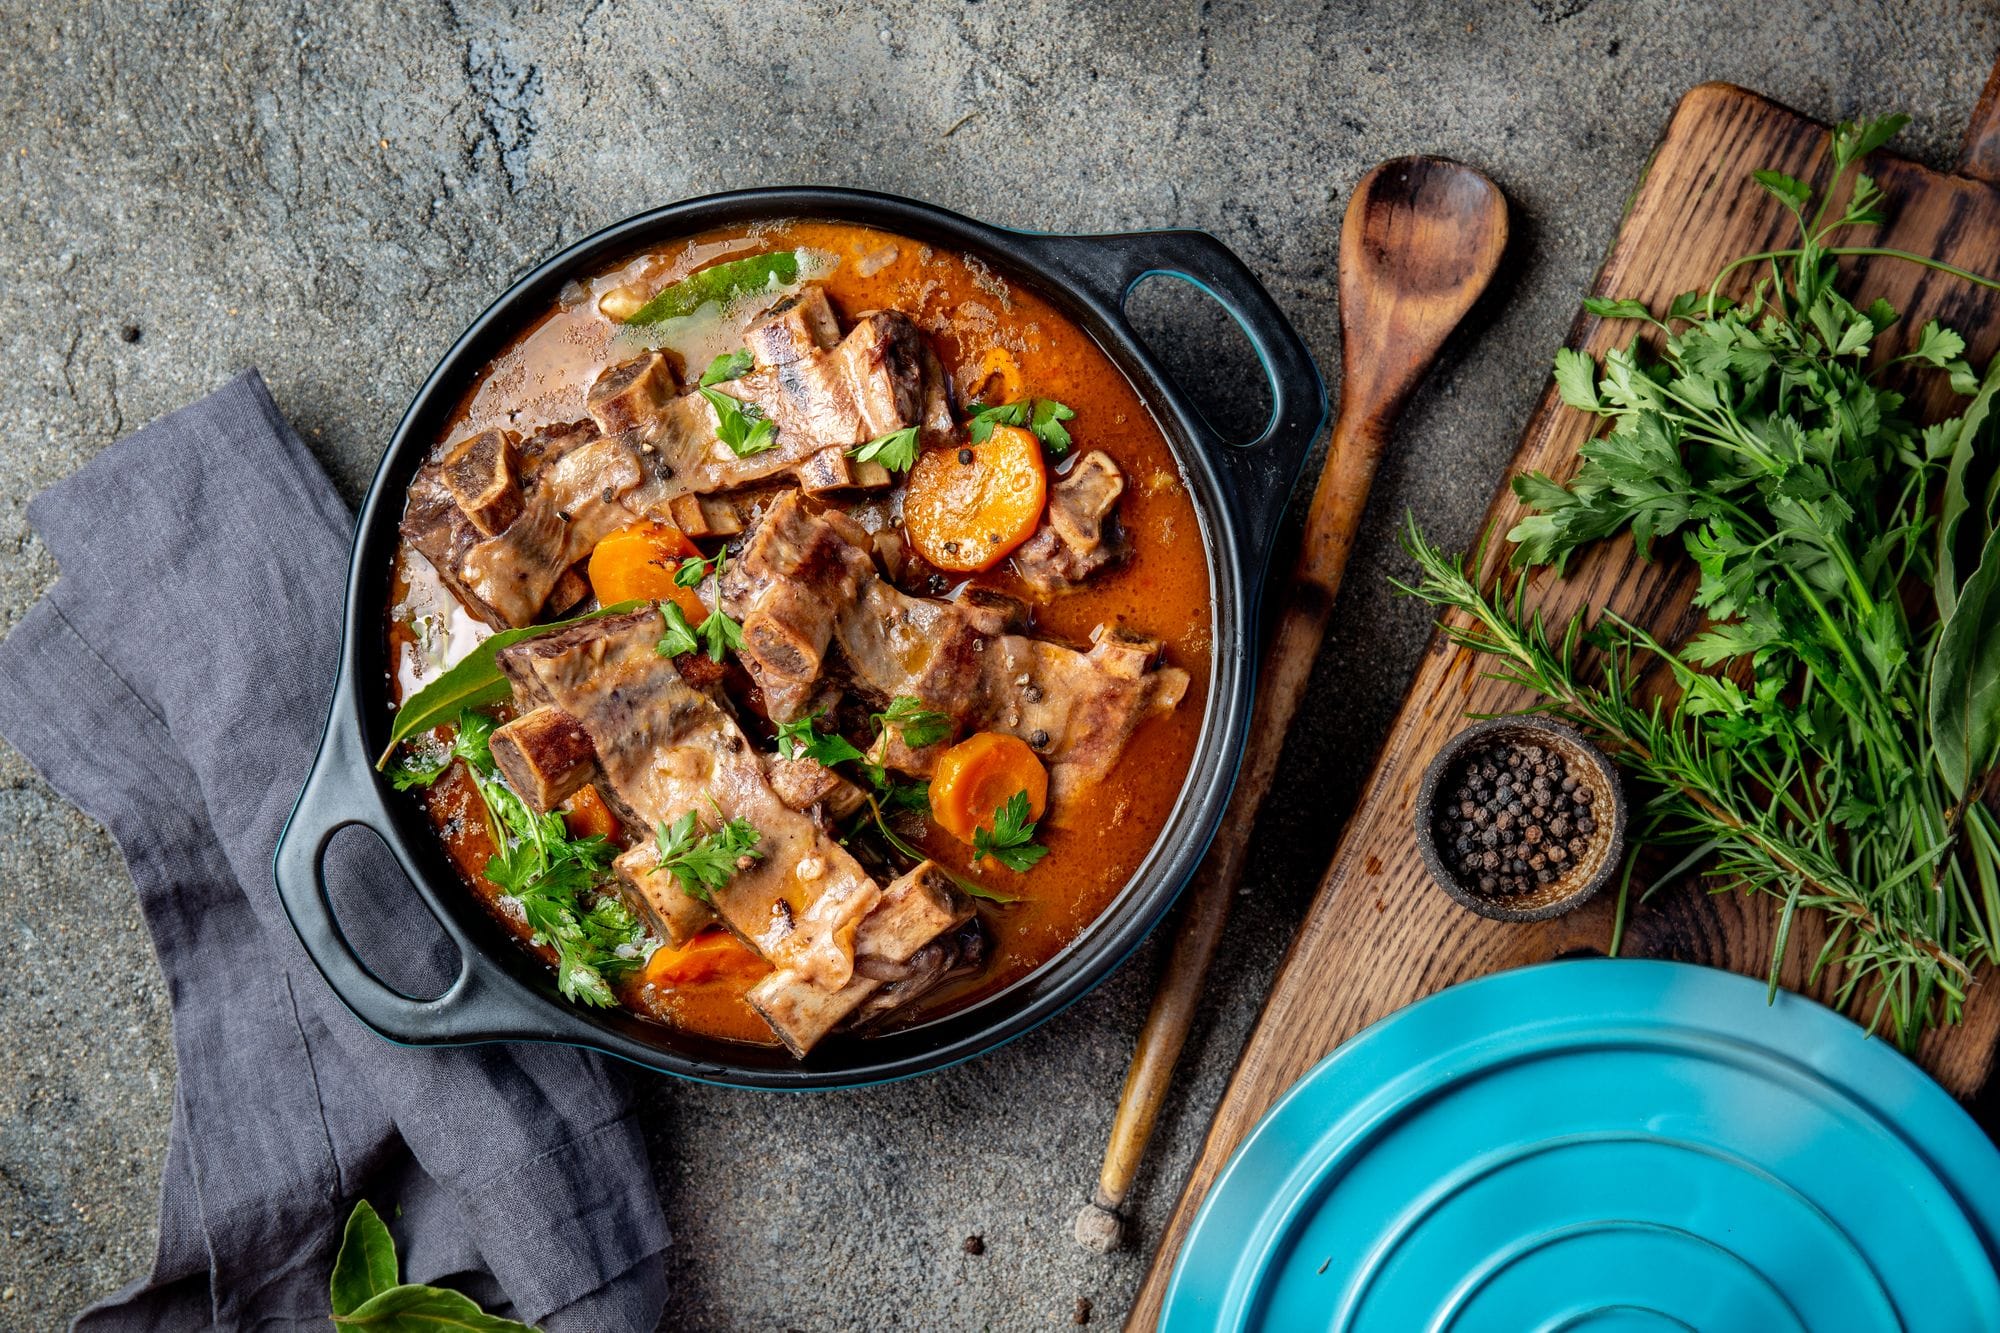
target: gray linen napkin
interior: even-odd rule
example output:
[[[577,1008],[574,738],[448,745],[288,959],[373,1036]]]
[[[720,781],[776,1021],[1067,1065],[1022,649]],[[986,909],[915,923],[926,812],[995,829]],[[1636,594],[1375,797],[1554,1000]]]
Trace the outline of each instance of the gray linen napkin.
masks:
[[[666,1229],[624,1079],[611,1061],[571,1048],[527,1045],[417,1051],[376,1039],[334,998],[294,937],[271,883],[272,853],[325,721],[352,520],[253,370],[207,398],[140,431],[32,501],[28,517],[60,564],[60,580],[0,644],[0,730],[58,790],[109,829],[126,858],[169,990],[178,1073],[153,1272],[79,1315],[78,1329],[326,1328],[330,1260],[348,1209],[363,1194],[376,1202],[403,1251],[406,1281],[452,1280],[480,1300],[552,1330],[653,1329],[664,1307]],[[331,847],[327,877],[363,954],[411,994],[437,994],[453,972],[450,946],[373,836],[353,829]]]

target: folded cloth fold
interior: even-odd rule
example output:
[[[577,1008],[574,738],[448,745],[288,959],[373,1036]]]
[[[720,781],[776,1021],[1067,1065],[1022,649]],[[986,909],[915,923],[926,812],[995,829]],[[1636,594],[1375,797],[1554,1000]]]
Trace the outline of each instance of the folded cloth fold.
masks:
[[[606,1059],[563,1046],[402,1049],[366,1032],[331,993],[294,936],[271,883],[272,853],[326,718],[352,519],[254,371],[123,441],[31,502],[28,518],[59,563],[59,581],[0,644],[0,732],[65,796],[105,826],[125,856],[170,994],[178,1075],[153,1272],[77,1316],[77,1329],[326,1328],[331,1257],[354,1199],[375,1199],[404,1253],[406,1281],[454,1280],[471,1292],[503,1294],[513,1316],[555,1330],[653,1329],[664,1307],[665,1225],[623,1074]],[[336,902],[366,905],[372,939],[442,938],[401,876],[365,847],[327,863]],[[427,952],[404,969],[444,985],[452,961]]]

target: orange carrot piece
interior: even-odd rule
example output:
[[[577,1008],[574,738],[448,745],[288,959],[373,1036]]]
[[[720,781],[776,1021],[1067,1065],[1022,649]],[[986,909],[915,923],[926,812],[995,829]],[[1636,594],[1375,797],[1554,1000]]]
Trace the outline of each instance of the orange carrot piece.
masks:
[[[680,587],[673,578],[682,559],[701,555],[699,548],[674,525],[648,520],[629,526],[601,539],[588,561],[588,579],[600,604],[607,606],[630,600],[673,600],[691,621],[697,623],[709,613],[694,589]]]
[[[971,572],[991,568],[1035,532],[1046,499],[1046,473],[1040,441],[1025,428],[998,425],[984,444],[932,448],[921,454],[911,472],[904,498],[904,523],[912,544],[929,563],[944,571]]]
[[[1046,767],[1030,747],[1019,738],[1001,733],[978,732],[950,748],[939,758],[931,780],[929,800],[934,821],[961,840],[971,844],[978,826],[991,826],[997,810],[1019,792],[1027,792],[1032,819],[1039,820],[1046,809],[1048,782]]]
[[[610,838],[615,836],[620,827],[619,819],[603,798],[594,784],[586,784],[573,794],[564,805],[563,816],[569,835],[575,839],[595,835]]]
[[[720,981],[739,983],[743,991],[771,970],[768,963],[726,930],[713,929],[699,934],[679,948],[662,945],[647,961],[640,975],[642,981],[664,988],[675,988]]]

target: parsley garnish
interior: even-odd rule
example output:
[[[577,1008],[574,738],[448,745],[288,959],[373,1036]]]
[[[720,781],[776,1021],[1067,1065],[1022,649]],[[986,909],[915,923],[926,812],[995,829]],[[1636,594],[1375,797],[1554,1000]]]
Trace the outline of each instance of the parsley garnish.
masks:
[[[726,559],[726,547],[711,557],[690,556],[680,561],[676,568],[674,582],[680,587],[695,588],[712,573],[719,577],[722,566]]]
[[[967,420],[969,441],[975,445],[985,443],[999,424],[1029,428],[1051,453],[1061,456],[1071,447],[1072,439],[1062,422],[1073,419],[1076,414],[1069,407],[1053,400],[1031,399],[1003,405],[989,406],[973,403]]]
[[[463,759],[476,770],[491,767],[489,740],[496,727],[494,720],[482,713],[470,709],[461,711],[456,722],[456,733],[450,745],[435,744],[421,754],[413,752],[406,755],[390,773],[391,782],[397,791],[432,786],[454,760]]]
[[[717,606],[695,630],[702,637],[708,657],[715,662],[723,661],[726,651],[743,649],[742,627]]]
[[[708,387],[739,378],[751,370],[754,363],[751,353],[745,348],[715,357],[699,379],[698,387]]]
[[[665,622],[665,632],[656,646],[656,652],[662,657],[676,657],[697,651],[700,645],[695,628],[690,625],[678,604],[670,600],[660,603]]]
[[[537,942],[556,949],[559,991],[573,1000],[602,1007],[617,1003],[609,981],[639,966],[647,932],[622,899],[601,890],[615,850],[602,834],[572,839],[560,812],[536,813],[497,777],[482,742],[485,764],[466,756],[487,812],[495,850],[484,870],[484,876],[516,901]]]
[[[656,869],[673,873],[686,895],[710,903],[714,891],[725,887],[739,870],[747,868],[743,861],[760,859],[766,854],[756,849],[762,834],[743,817],[729,819],[712,832],[697,833],[696,811],[690,810],[671,824],[661,822],[655,831],[660,861]]]
[[[929,859],[925,853],[896,834],[886,821],[885,804],[890,810],[897,807],[888,804],[891,800],[923,801],[922,809],[928,813],[928,784],[909,784],[898,791],[892,790],[880,798],[872,794],[867,797],[867,813],[859,817],[853,828],[858,829],[872,823],[877,833],[890,848],[914,863]],[[1003,905],[1019,902],[1019,898],[994,891],[938,863],[940,869],[962,891],[973,897]],[[907,808],[918,808],[913,803]]]
[[[870,773],[871,782],[877,789],[881,805],[886,811],[911,810],[926,816],[930,813],[929,791],[931,785],[926,781],[903,783],[889,778],[885,771],[875,768]]]
[[[849,451],[849,456],[859,461],[877,461],[890,472],[908,472],[915,462],[917,455],[918,427],[911,426],[884,434]]]
[[[894,696],[884,712],[871,714],[871,720],[884,729],[895,724],[906,745],[914,750],[943,740],[950,734],[951,720],[947,714],[925,708],[920,700],[913,696]]]
[[[721,662],[729,649],[739,650],[743,647],[742,627],[722,610],[720,581],[727,555],[726,547],[711,558],[690,557],[679,563],[674,576],[677,585],[692,588],[698,586],[706,576],[714,579],[714,607],[698,626],[690,625],[677,602],[663,601],[660,605],[666,624],[665,633],[656,646],[658,655],[673,657],[703,649],[713,661]]]
[[[781,758],[791,760],[802,756],[811,758],[829,768],[840,762],[864,760],[864,754],[843,736],[835,732],[820,732],[814,724],[827,711],[823,708],[807,715],[779,725],[777,733],[777,751]]]
[[[1026,873],[1048,853],[1048,849],[1033,841],[1037,825],[1031,820],[1028,794],[1018,790],[1005,804],[995,810],[991,831],[982,825],[974,830],[975,860],[990,857],[1016,873]]]
[[[713,408],[717,418],[717,437],[739,458],[747,457],[776,447],[776,424],[754,404],[735,398],[712,387],[700,386],[697,390]]]

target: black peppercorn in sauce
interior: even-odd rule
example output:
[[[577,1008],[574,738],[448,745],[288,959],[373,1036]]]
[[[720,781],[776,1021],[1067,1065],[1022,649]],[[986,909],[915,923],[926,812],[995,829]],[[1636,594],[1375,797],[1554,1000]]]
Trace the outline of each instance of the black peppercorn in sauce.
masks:
[[[1463,887],[1487,895],[1511,896],[1529,893],[1559,881],[1570,868],[1587,861],[1597,829],[1591,788],[1570,772],[1561,754],[1553,747],[1532,743],[1503,743],[1462,758],[1442,782],[1433,831],[1441,858]]]

